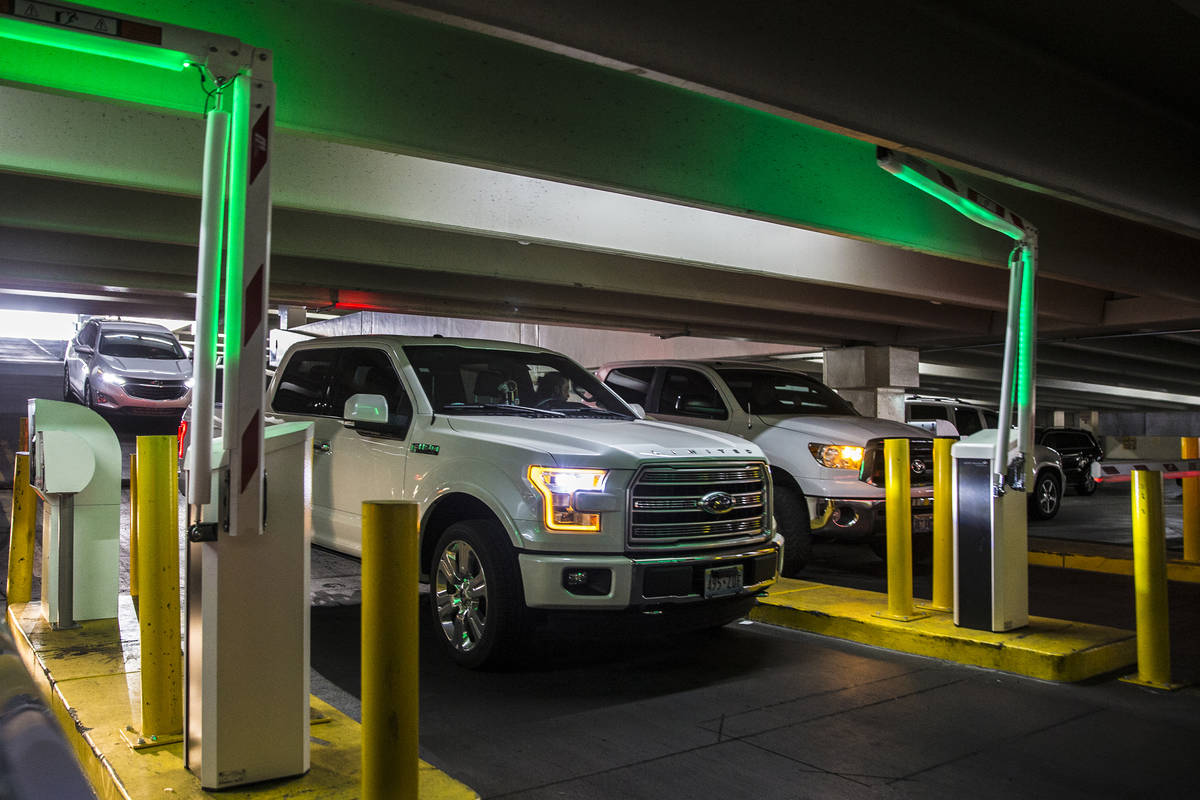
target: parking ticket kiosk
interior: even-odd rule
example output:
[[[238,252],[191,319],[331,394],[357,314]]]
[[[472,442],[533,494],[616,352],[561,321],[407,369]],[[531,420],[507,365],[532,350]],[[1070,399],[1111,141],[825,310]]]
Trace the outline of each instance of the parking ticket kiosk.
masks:
[[[109,618],[117,616],[121,488],[121,453],[118,439],[109,424],[96,412],[72,403],[32,398],[28,403],[31,459],[31,484],[44,503],[41,568],[41,597],[43,614],[54,628],[72,627],[76,621]]]
[[[1008,486],[998,495],[994,488],[994,474],[1005,471],[994,469],[996,429],[984,429],[952,445],[953,473],[952,485],[955,563],[955,589],[954,620],[956,625],[977,630],[1005,631],[1028,625],[1027,493]],[[1010,439],[1008,461],[1012,461],[1017,454],[1018,440]]]

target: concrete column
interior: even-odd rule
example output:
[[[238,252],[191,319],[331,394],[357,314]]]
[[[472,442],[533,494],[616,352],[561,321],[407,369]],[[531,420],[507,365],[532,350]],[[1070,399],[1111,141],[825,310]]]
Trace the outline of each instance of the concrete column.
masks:
[[[865,415],[900,421],[905,420],[904,395],[919,385],[918,363],[919,359],[917,349],[885,346],[827,349],[824,353],[824,382],[853,404],[858,411]]]
[[[291,305],[279,305],[280,328],[286,330],[307,324],[307,307]]]

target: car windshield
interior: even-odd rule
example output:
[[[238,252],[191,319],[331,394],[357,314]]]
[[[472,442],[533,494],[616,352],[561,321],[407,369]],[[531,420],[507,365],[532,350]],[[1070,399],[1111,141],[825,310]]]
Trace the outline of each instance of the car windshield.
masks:
[[[99,344],[99,354],[121,358],[157,359],[166,360],[180,360],[186,357],[180,345],[170,334],[164,333],[121,331],[103,332]]]
[[[716,370],[727,384],[738,402],[747,413],[766,415],[858,415],[852,405],[820,382],[799,374],[779,371],[736,368],[725,368]]]
[[[403,348],[435,412],[478,415],[515,415],[546,418],[581,417],[631,419],[632,415],[618,398],[593,375],[566,357],[552,353],[439,345],[413,345]]]

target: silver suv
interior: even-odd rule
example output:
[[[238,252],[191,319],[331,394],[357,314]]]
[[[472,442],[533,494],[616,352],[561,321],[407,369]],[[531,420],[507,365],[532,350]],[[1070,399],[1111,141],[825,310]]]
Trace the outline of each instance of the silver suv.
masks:
[[[965,437],[983,429],[996,428],[998,424],[998,413],[993,409],[958,399],[912,395],[905,399],[906,419],[911,425],[927,428],[936,435],[956,435]],[[1060,508],[1065,484],[1062,458],[1058,452],[1048,447],[1036,443],[1033,450],[1034,466],[1034,488],[1029,496],[1028,505],[1029,517],[1039,520],[1049,520],[1056,516]],[[951,434],[946,428],[946,422],[957,432]]]
[[[156,324],[90,319],[67,345],[64,367],[64,399],[78,401],[97,411],[125,412],[141,414],[181,414],[191,401],[192,363],[174,335],[167,328]]]

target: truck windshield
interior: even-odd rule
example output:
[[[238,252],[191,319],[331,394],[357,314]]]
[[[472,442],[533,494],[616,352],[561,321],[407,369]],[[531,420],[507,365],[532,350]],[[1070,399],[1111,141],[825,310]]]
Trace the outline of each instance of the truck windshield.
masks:
[[[502,414],[552,418],[583,417],[631,419],[632,415],[618,398],[593,375],[564,356],[551,353],[439,345],[411,345],[403,348],[435,412],[462,414]]]
[[[717,370],[729,387],[738,402],[746,412],[762,415],[858,415],[852,405],[823,384],[804,375],[779,371],[730,368]]]

